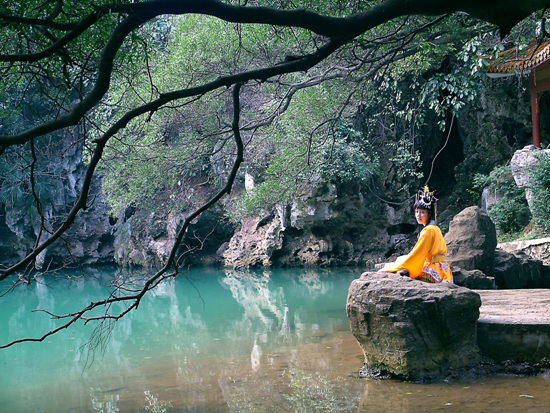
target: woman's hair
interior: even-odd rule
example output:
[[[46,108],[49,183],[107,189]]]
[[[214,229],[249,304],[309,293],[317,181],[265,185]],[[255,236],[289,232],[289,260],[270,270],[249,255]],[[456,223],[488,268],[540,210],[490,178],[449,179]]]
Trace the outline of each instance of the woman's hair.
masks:
[[[428,210],[428,223],[436,220],[436,208],[437,198],[435,198],[435,191],[430,191],[428,187],[424,186],[421,190],[418,191],[415,198],[415,202],[414,206],[415,210],[417,209]]]

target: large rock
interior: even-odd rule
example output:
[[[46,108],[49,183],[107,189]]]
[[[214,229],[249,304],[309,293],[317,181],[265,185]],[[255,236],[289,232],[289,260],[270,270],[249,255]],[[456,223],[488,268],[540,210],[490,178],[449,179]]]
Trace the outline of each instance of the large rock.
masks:
[[[517,185],[521,188],[527,188],[532,186],[530,175],[530,171],[537,166],[538,162],[534,155],[540,153],[541,149],[533,145],[529,145],[515,152],[511,160],[510,166],[512,174]]]
[[[541,286],[541,273],[543,265],[541,261],[534,260],[521,251],[517,251],[513,253],[508,252],[501,249],[496,249],[495,265],[494,270],[494,276],[497,287],[500,289],[536,288]]]
[[[494,277],[490,277],[485,275],[482,271],[478,270],[465,270],[461,268],[457,267],[451,267],[453,275],[453,280],[454,284],[471,289],[486,290],[491,290],[497,288]]]
[[[492,276],[495,256],[495,250],[497,243],[497,239],[495,226],[488,215],[478,207],[474,206],[465,209],[455,216],[450,223],[448,232],[445,236],[448,250],[447,257],[449,264],[468,270],[479,270],[488,276]]]
[[[511,253],[515,253],[517,251],[522,251],[533,259],[542,261],[544,265],[550,265],[550,238],[543,238],[541,239],[526,240],[520,241],[516,241],[505,243],[501,243],[497,245],[497,247]]]
[[[352,332],[358,341],[364,353],[365,363],[363,370],[371,375],[386,375],[414,380],[431,379],[447,375],[451,371],[477,365],[480,360],[480,352],[476,342],[476,324],[481,303],[479,295],[471,290],[451,284],[431,284],[383,272],[374,273],[366,272],[351,283],[347,301],[347,312]]]
[[[511,160],[510,166],[512,174],[517,185],[525,190],[525,193],[528,204],[531,205],[532,194],[531,189],[533,185],[531,175],[531,171],[537,167],[539,161],[536,156],[543,153],[550,154],[550,149],[543,150],[533,145],[529,145],[515,152]]]

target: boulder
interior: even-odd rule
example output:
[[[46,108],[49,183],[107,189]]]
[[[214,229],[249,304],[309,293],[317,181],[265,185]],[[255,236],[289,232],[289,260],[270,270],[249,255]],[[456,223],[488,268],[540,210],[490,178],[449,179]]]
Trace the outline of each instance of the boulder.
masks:
[[[523,188],[525,191],[526,198],[529,205],[531,205],[531,201],[532,197],[531,188],[533,185],[531,175],[532,170],[537,167],[539,161],[536,156],[543,153],[550,153],[550,149],[541,149],[533,145],[529,145],[515,152],[511,160],[510,166],[512,174],[516,183],[519,188]]]
[[[494,224],[488,215],[480,207],[474,206],[465,209],[455,216],[449,225],[449,232],[445,235],[445,239],[448,249],[447,258],[448,264],[468,270],[479,270],[488,276],[492,276],[495,256],[495,250],[497,243],[496,229]]]
[[[496,248],[494,275],[496,284],[499,289],[509,289],[532,288],[536,288],[541,286],[542,261],[534,260],[523,252],[517,251],[512,253]]]
[[[522,251],[533,259],[542,261],[544,265],[550,265],[550,238],[541,238],[539,239],[526,240],[518,241],[514,241],[506,243],[501,243],[497,245],[497,247],[509,252],[513,253],[517,251]]]
[[[533,145],[529,145],[515,152],[511,160],[510,167],[513,176],[516,183],[519,188],[527,188],[531,186],[530,171],[538,165],[538,161],[533,154],[540,153],[541,149]]]
[[[365,360],[362,372],[367,375],[396,377],[411,380],[427,380],[445,376],[453,371],[477,365],[480,360],[480,352],[476,342],[476,327],[481,301],[478,294],[466,288],[447,283],[441,284],[431,284],[384,272],[366,272],[351,283],[347,301],[347,313],[351,329],[364,353]]]
[[[461,268],[457,267],[450,267],[453,274],[453,278],[454,284],[465,287],[471,289],[487,290],[496,289],[496,285],[494,277],[490,277],[485,275],[482,271],[478,270],[465,270]]]

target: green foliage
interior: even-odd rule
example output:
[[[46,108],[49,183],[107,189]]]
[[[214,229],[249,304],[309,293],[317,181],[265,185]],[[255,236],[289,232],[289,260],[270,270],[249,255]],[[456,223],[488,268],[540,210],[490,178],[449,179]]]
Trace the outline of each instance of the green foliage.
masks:
[[[357,131],[350,125],[343,124],[338,127],[334,140],[326,148],[326,162],[321,165],[320,170],[322,176],[327,180],[337,180],[340,182],[367,182],[380,172],[380,162],[372,147],[368,146],[368,141],[362,140],[363,135]]]
[[[406,182],[414,181],[423,177],[423,173],[419,170],[422,165],[420,151],[416,149],[413,141],[403,136],[399,141],[387,144],[391,149],[392,154],[389,159],[393,164],[396,171],[397,177]],[[397,190],[408,192],[408,185],[406,183]]]
[[[532,219],[536,229],[543,232],[546,236],[550,234],[550,155],[547,153],[542,153],[537,156],[538,162],[537,167],[531,171],[531,177],[533,182],[531,204]]]
[[[38,125],[59,115],[70,107],[86,93],[97,77],[95,71],[99,58],[99,54],[117,21],[115,16],[106,13],[96,24],[64,46],[61,51],[37,62],[19,61],[1,64],[2,79],[1,104],[0,112],[3,118],[9,118],[16,128],[0,131],[0,133],[8,133]],[[30,0],[9,2],[3,1],[0,5],[0,12],[8,15],[23,16],[27,19],[42,19],[49,20],[57,6],[62,6],[60,13],[56,13],[55,22],[60,28],[42,28],[38,25],[18,24],[2,20],[2,30],[3,40],[0,46],[0,54],[7,55],[22,53],[38,53],[50,48],[55,41],[66,35],[68,31],[60,27],[74,25],[75,17],[93,13],[99,5],[108,1],[85,2],[70,0],[59,2]],[[119,55],[124,56],[127,52],[124,47]]]
[[[433,148],[426,148],[434,112],[443,130],[446,114],[459,112],[466,105],[471,105],[477,97],[478,83],[472,67],[483,64],[475,57],[482,43],[479,39],[467,41],[471,33],[462,21],[444,20],[439,26],[414,34],[416,51],[390,65],[373,80],[369,65],[349,72],[344,79],[331,75],[336,73],[331,60],[307,73],[292,73],[262,84],[247,84],[243,88],[241,125],[259,124],[277,113],[276,121],[267,121],[263,129],[250,127],[250,133],[243,130],[246,146],[244,165],[257,181],[255,190],[245,192],[237,198],[231,214],[235,219],[289,201],[300,187],[322,178],[344,182],[354,180],[363,182],[377,176],[399,180],[393,186],[406,193],[422,176],[422,161],[432,156]],[[227,75],[277,64],[289,56],[315,52],[319,40],[304,30],[279,28],[265,25],[247,25],[231,24],[212,17],[189,14],[182,17],[160,18],[146,25],[125,47],[125,52],[105,106],[95,113],[98,124],[108,123],[120,113],[169,91],[191,87]],[[230,138],[231,103],[229,93],[222,91],[153,112],[147,119],[135,119],[109,146],[103,169],[105,191],[114,214],[118,214],[126,207],[188,209],[194,202],[193,186],[199,183],[215,184],[222,181],[233,156],[230,145],[225,144]],[[386,24],[365,36],[359,36],[356,46],[390,56],[394,44],[370,42],[370,36],[385,36],[394,29],[396,37],[427,22],[432,18],[414,17]],[[335,2],[328,4],[306,0],[292,5],[339,16],[366,7],[362,2]],[[445,45],[434,45],[432,35],[446,29],[458,39]],[[342,49],[339,64],[357,58],[357,50]],[[456,55],[454,66],[450,70],[440,71],[450,52]],[[249,3],[284,8],[289,3],[267,0]],[[147,58],[147,66],[137,72],[133,69],[139,56]],[[286,95],[293,98],[286,111],[281,111]]]
[[[254,188],[244,192],[233,200],[229,215],[232,221],[236,223],[240,222],[244,217],[258,215],[263,211],[269,211],[279,204],[285,204],[289,202],[295,194],[300,185],[306,181],[308,172],[305,167],[304,156],[296,156],[296,152],[289,147],[280,151],[271,159],[270,164],[262,175],[264,181],[255,185]],[[306,148],[302,147],[302,154],[306,154]]]
[[[234,157],[234,147],[230,143],[232,133],[228,126],[232,116],[231,96],[227,90],[202,96],[180,105],[162,108],[147,118],[135,119],[108,148],[102,171],[105,175],[104,186],[113,214],[118,214],[128,205],[150,205],[154,207],[185,209],[193,204],[193,186],[199,183],[214,186],[228,174],[227,166]],[[264,25],[235,25],[208,16],[189,15],[156,22],[166,41],[157,50],[149,46],[145,50],[151,62],[141,76],[121,77],[114,80],[107,104],[95,113],[98,122],[110,122],[116,115],[149,99],[159,97],[161,93],[217,79],[221,75],[230,75],[245,68],[249,70],[275,64],[291,43],[288,39],[298,40],[299,53],[308,53],[310,35],[302,30],[286,30]],[[288,118],[259,136],[261,140],[259,146],[252,142],[246,148],[251,157],[247,164],[253,169],[262,171],[267,168],[274,153],[273,142],[277,140],[279,158],[286,159],[285,148],[302,148],[298,136],[314,122],[327,114],[311,117],[293,112]],[[257,94],[255,85],[247,85],[244,93],[252,95],[253,103],[243,97],[241,117],[248,123],[278,110],[278,91],[267,83],[264,87],[265,94]],[[303,107],[323,108],[327,104],[316,105],[320,97],[304,93]],[[292,74],[288,81],[302,81],[301,76]],[[286,122],[292,122],[292,130],[283,132]],[[290,182],[279,177],[274,186]],[[271,168],[276,171],[279,160],[275,159]],[[277,193],[292,191],[281,187]],[[165,198],[164,202],[158,202],[158,195]],[[269,176],[277,176],[278,172],[271,172]]]
[[[374,177],[396,177],[399,182],[393,186],[405,192],[421,178],[422,157],[429,157],[432,150],[421,152],[428,137],[421,129],[430,117],[421,106],[433,106],[441,115],[449,108],[459,110],[462,105],[471,101],[471,84],[456,73],[424,81],[420,76],[439,67],[448,54],[460,49],[460,43],[434,46],[433,41],[442,27],[435,27],[416,32],[415,28],[430,22],[432,17],[413,16],[388,23],[357,39],[357,43],[340,51],[325,62],[307,73],[293,73],[259,84],[247,83],[242,90],[242,124],[246,147],[244,165],[257,182],[255,189],[239,196],[231,214],[235,217],[289,201],[298,188],[321,178],[346,182],[353,180],[364,182]],[[190,14],[180,17],[160,18],[144,26],[138,37],[126,45],[123,63],[113,80],[106,105],[94,113],[99,124],[109,123],[120,113],[169,91],[191,87],[224,76],[277,64],[289,57],[316,52],[320,39],[305,30],[258,25],[231,24],[212,17]],[[231,138],[229,126],[232,111],[229,93],[221,91],[151,113],[148,118],[136,119],[109,146],[103,167],[104,185],[113,213],[118,214],[127,206],[168,207],[183,210],[193,205],[192,188],[199,182],[211,185],[224,179],[224,172],[234,156],[227,142]],[[248,4],[281,7],[301,7],[336,16],[367,8],[378,2],[335,1],[331,4],[307,0],[291,3],[274,0],[258,1]],[[404,51],[414,50],[390,65],[373,80],[372,64],[361,64],[339,76],[342,67],[356,65],[361,48],[374,63],[378,56],[395,56],[395,45],[401,43]],[[459,38],[470,35],[459,23],[445,20],[440,24]],[[133,59],[147,57],[147,66],[136,71]],[[384,38],[393,32],[397,43],[372,41],[373,37]],[[285,107],[287,97],[292,99],[289,106]],[[264,122],[263,128],[253,127]]]
[[[137,206],[148,211],[158,208],[180,211],[184,210],[195,202],[195,193],[189,182],[200,180],[205,181],[210,169],[209,161],[203,153],[193,152],[195,137],[191,136],[186,137],[187,146],[174,146],[163,143],[161,138],[154,142],[156,135],[149,131],[139,140],[140,144],[134,146],[126,142],[118,142],[109,148],[109,163],[104,166],[105,173],[103,183],[105,194],[113,215],[119,215],[127,206]]]
[[[525,195],[523,190],[517,186],[512,176],[509,163],[496,168],[488,175],[477,174],[474,178],[474,188],[481,190],[486,189],[494,197],[496,201],[493,206],[489,209],[488,213],[500,233],[507,236],[512,237],[520,233],[529,221],[530,214]]]
[[[399,81],[395,80],[390,82],[386,81],[381,82],[380,86],[372,85],[372,100],[364,106],[363,121],[363,135],[362,140],[370,143],[372,153],[376,156],[379,173],[383,179],[385,174],[397,180],[391,184],[400,192],[407,193],[410,185],[416,185],[416,181],[422,177],[422,150],[425,137],[424,113],[413,108],[418,102],[414,90],[408,88],[411,79],[408,75]],[[430,155],[426,150],[424,155]]]
[[[469,99],[470,91],[458,91],[467,82],[456,75],[432,79],[432,89],[421,96],[420,83],[410,82],[427,71],[437,69],[448,53],[457,49],[453,44],[436,46],[431,43],[441,27],[415,32],[415,28],[430,22],[432,18],[416,16],[388,23],[359,38],[356,43],[307,73],[291,73],[262,84],[246,84],[243,89],[241,123],[251,131],[247,138],[245,165],[258,182],[254,191],[245,195],[238,209],[251,209],[286,202],[296,189],[314,178],[363,181],[386,173],[388,162],[400,182],[396,187],[406,190],[409,182],[421,178],[422,156],[430,156],[430,152],[420,153],[425,137],[417,129],[428,118],[418,105],[438,100],[440,113],[448,107],[458,107]],[[258,25],[231,24],[212,17],[189,14],[179,18],[162,18],[144,27],[141,37],[159,39],[141,46],[148,63],[147,68],[114,78],[107,105],[95,113],[99,122],[108,122],[119,113],[166,92],[214,80],[222,76],[277,64],[290,56],[316,52],[320,40],[305,30]],[[177,197],[176,182],[187,189],[195,185],[186,170],[191,169],[192,159],[196,155],[205,166],[200,175],[210,183],[224,178],[220,173],[231,160],[233,155],[223,142],[230,138],[231,107],[228,93],[223,91],[151,113],[148,119],[134,120],[108,149],[108,160],[103,169],[109,200],[114,212],[120,212],[127,205],[152,204],[151,197],[163,193],[170,199]],[[357,65],[358,52],[363,48],[374,62],[380,56],[395,56],[393,42],[372,42],[372,36],[384,38],[392,32],[407,52],[411,41],[415,52],[397,60],[373,81],[372,65],[361,65],[338,76],[341,67]],[[248,4],[281,7],[302,7],[336,16],[369,7],[378,2],[341,1],[326,3],[307,0],[291,4],[283,1],[260,0]],[[443,21],[444,29],[455,30],[458,38],[469,34],[457,23]],[[452,93],[455,97],[439,103],[441,93]],[[128,50],[139,50],[140,42],[136,41],[127,46]],[[276,120],[266,121],[263,129],[253,127],[274,115]],[[293,98],[289,106],[285,107],[285,97]],[[185,209],[189,204],[181,201],[178,207]],[[154,164],[154,168],[145,168],[144,163]],[[129,57],[140,55],[128,52]]]
[[[420,103],[425,104],[437,114],[441,119],[439,123],[441,130],[445,130],[445,117],[447,113],[458,113],[469,103],[473,103],[477,96],[479,89],[479,85],[472,76],[466,74],[461,70],[456,70],[450,73],[438,73],[434,75],[425,83],[421,89],[420,98]]]

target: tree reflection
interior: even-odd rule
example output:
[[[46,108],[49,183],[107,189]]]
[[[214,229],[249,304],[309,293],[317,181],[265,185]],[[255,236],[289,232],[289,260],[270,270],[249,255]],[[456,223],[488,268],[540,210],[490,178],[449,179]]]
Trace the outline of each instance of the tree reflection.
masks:
[[[53,411],[72,409],[76,411],[144,411],[149,402],[143,397],[146,390],[151,396],[152,408],[187,411],[187,406],[199,406],[200,411],[246,411],[246,398],[250,397],[250,406],[267,406],[265,411],[281,411],[276,402],[292,410],[308,406],[306,398],[311,394],[318,406],[330,385],[339,388],[343,360],[347,360],[349,353],[335,337],[333,326],[337,323],[347,328],[347,320],[341,303],[350,281],[310,271],[213,271],[209,273],[202,269],[175,280],[165,281],[143,299],[138,309],[116,325],[101,357],[97,357],[92,365],[85,368],[85,358],[79,350],[89,337],[90,329],[81,323],[41,345],[32,346],[28,344],[3,350],[6,357],[5,368],[11,372],[9,382],[2,381],[9,398],[6,411],[40,411],[43,404]],[[105,287],[99,279],[81,278],[72,282],[71,287],[80,294],[69,297],[63,293],[64,281],[15,292],[4,300],[0,317],[3,327],[0,337],[7,341],[12,334],[26,335],[30,331],[43,330],[42,321],[53,322],[44,312],[32,317],[25,316],[20,303],[24,301],[26,308],[43,308],[54,311],[70,311],[76,305],[95,300]],[[361,352],[352,334],[353,351]],[[358,370],[360,362],[354,358],[350,363]],[[173,408],[160,404],[163,400],[171,401]],[[342,313],[339,317],[332,309],[341,307]],[[314,387],[323,381],[328,387]]]

